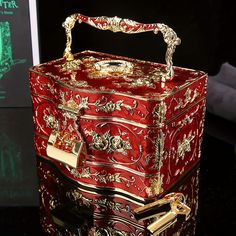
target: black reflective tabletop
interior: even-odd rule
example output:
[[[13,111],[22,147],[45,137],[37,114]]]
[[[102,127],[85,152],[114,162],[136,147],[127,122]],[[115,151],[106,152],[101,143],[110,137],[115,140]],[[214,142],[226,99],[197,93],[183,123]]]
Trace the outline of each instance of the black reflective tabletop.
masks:
[[[236,178],[236,161],[235,148],[233,144],[228,142],[221,137],[209,132],[209,125],[207,120],[203,143],[202,144],[202,153],[200,165],[198,204],[198,208],[195,225],[196,227],[196,236],[215,235],[232,235],[236,225],[236,218],[234,215],[236,208],[236,192],[235,188]],[[41,229],[37,193],[37,183],[35,161],[33,160],[35,157],[32,148],[32,132],[32,127],[30,121],[18,123],[21,118],[27,119],[31,111],[27,109],[12,110],[2,109],[0,121],[5,124],[1,126],[1,134],[18,144],[17,148],[21,151],[23,146],[22,158],[19,166],[15,165],[16,169],[21,167],[24,172],[21,180],[15,181],[15,184],[8,179],[8,188],[2,172],[1,179],[0,218],[0,225],[1,231],[0,235],[23,235],[27,236],[38,235],[43,235]],[[7,114],[6,116],[12,119],[5,119],[3,114]],[[8,197],[2,194],[8,191]],[[28,130],[25,134],[24,129],[27,128]],[[223,125],[221,122],[216,125]],[[27,132],[31,132],[27,137]],[[3,196],[7,197],[4,200]]]

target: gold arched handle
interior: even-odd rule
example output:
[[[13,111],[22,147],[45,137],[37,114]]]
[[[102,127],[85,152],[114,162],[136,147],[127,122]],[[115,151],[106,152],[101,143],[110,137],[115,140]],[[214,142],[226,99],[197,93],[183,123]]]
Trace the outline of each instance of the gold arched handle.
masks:
[[[172,57],[175,50],[176,46],[180,44],[181,40],[177,36],[173,29],[164,24],[157,23],[145,24],[141,23],[128,19],[123,19],[116,16],[114,17],[101,16],[99,17],[90,17],[79,14],[74,14],[66,18],[65,22],[62,24],[65,29],[67,39],[66,43],[66,47],[64,52],[64,56],[68,62],[74,60],[73,54],[71,52],[72,36],[71,31],[74,26],[76,21],[80,23],[84,22],[96,28],[103,30],[110,30],[114,32],[121,32],[131,34],[152,31],[156,34],[160,31],[163,35],[164,40],[167,44],[167,49],[165,57],[166,62],[166,66],[165,79],[172,79],[174,75],[172,65],[173,67]]]

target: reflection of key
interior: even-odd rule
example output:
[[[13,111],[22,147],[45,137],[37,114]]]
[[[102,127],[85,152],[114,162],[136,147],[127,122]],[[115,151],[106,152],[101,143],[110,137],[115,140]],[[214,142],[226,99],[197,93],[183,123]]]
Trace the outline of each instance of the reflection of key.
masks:
[[[153,215],[160,214],[164,214],[171,209],[170,204],[170,203],[175,201],[177,200],[181,201],[185,201],[185,198],[183,194],[181,193],[174,193],[174,192],[166,195],[162,198],[158,200],[145,205],[138,208],[134,209],[134,214],[135,212],[136,219],[143,219],[143,215],[147,215],[147,218],[151,218],[152,217],[151,214]]]
[[[175,201],[170,204],[171,206],[171,210],[161,217],[149,225],[147,228],[154,236],[159,234],[163,231],[169,227],[177,221],[178,217],[183,216],[185,216],[185,220],[187,220],[190,214],[191,209],[185,204],[177,200],[178,201]]]
[[[191,209],[183,202],[185,202],[185,198],[183,194],[181,193],[172,193],[165,195],[164,198],[158,200],[154,202],[148,204],[144,206],[138,208],[134,210],[137,219],[143,219],[141,220],[153,218],[157,220],[150,224],[147,228],[154,236],[159,234],[172,225],[181,217],[181,216],[186,218],[184,219],[187,220],[190,214]]]

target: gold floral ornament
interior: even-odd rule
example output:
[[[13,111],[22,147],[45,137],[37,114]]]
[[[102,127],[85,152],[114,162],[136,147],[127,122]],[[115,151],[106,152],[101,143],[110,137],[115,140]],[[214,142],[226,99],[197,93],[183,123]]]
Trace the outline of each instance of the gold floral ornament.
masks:
[[[185,155],[186,152],[190,152],[191,150],[191,141],[193,141],[195,137],[195,133],[191,131],[190,132],[188,135],[184,134],[183,139],[182,141],[178,140],[178,148],[177,152],[178,156],[179,157],[183,159]]]
[[[94,180],[99,182],[100,183],[104,183],[106,184],[115,182],[118,183],[122,183],[129,187],[134,183],[135,183],[135,179],[136,178],[132,177],[129,179],[121,175],[123,174],[119,173],[118,172],[113,174],[109,173],[105,170],[94,172],[96,173],[91,173],[89,167],[85,168],[83,168],[81,172],[76,169],[77,168],[72,168],[68,166],[67,167],[66,167],[68,170],[74,177],[79,178],[83,178],[94,179]]]
[[[73,114],[78,115],[82,109],[88,109],[88,97],[83,97],[80,99],[80,103],[78,104],[71,96],[69,100],[66,100],[65,98],[65,94],[63,93],[60,94],[61,100],[61,104],[58,105],[58,108]],[[77,119],[76,116],[75,119]]]
[[[193,91],[189,88],[188,88],[185,93],[184,95],[185,97],[184,101],[181,97],[177,102],[178,103],[177,106],[173,109],[176,110],[185,108],[188,104],[189,104],[195,101],[199,94],[199,91],[198,93],[197,89]]]
[[[95,104],[96,108],[96,112],[100,112],[101,111],[107,113],[115,111],[121,111],[123,106],[123,108],[124,108],[132,114],[137,106],[137,101],[134,100],[133,102],[133,106],[131,106],[127,104],[125,104],[123,100],[119,100],[115,102],[109,100],[105,97],[102,97],[102,99],[96,100]]]
[[[92,144],[90,144],[91,147],[96,150],[101,151],[106,151],[107,153],[116,152],[124,154],[122,155],[127,155],[127,151],[130,150],[132,150],[131,144],[127,141],[123,140],[122,137],[118,136],[119,135],[114,136],[110,135],[110,133],[109,131],[103,134],[99,134],[94,131],[90,132],[86,132],[89,133],[92,137]]]

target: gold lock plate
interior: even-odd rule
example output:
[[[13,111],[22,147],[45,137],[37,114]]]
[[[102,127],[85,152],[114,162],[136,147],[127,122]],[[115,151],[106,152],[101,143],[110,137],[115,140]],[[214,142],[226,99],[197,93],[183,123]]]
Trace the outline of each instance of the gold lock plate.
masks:
[[[76,140],[70,137],[62,137],[60,136],[58,131],[54,130],[51,134],[48,140],[48,144],[46,150],[48,157],[61,162],[70,166],[74,168],[78,168],[81,164],[83,161],[81,155],[83,152],[84,143],[85,142]],[[71,147],[64,150],[63,150],[57,147],[56,143],[58,142],[58,138],[61,142],[63,142],[65,147],[69,146]]]

